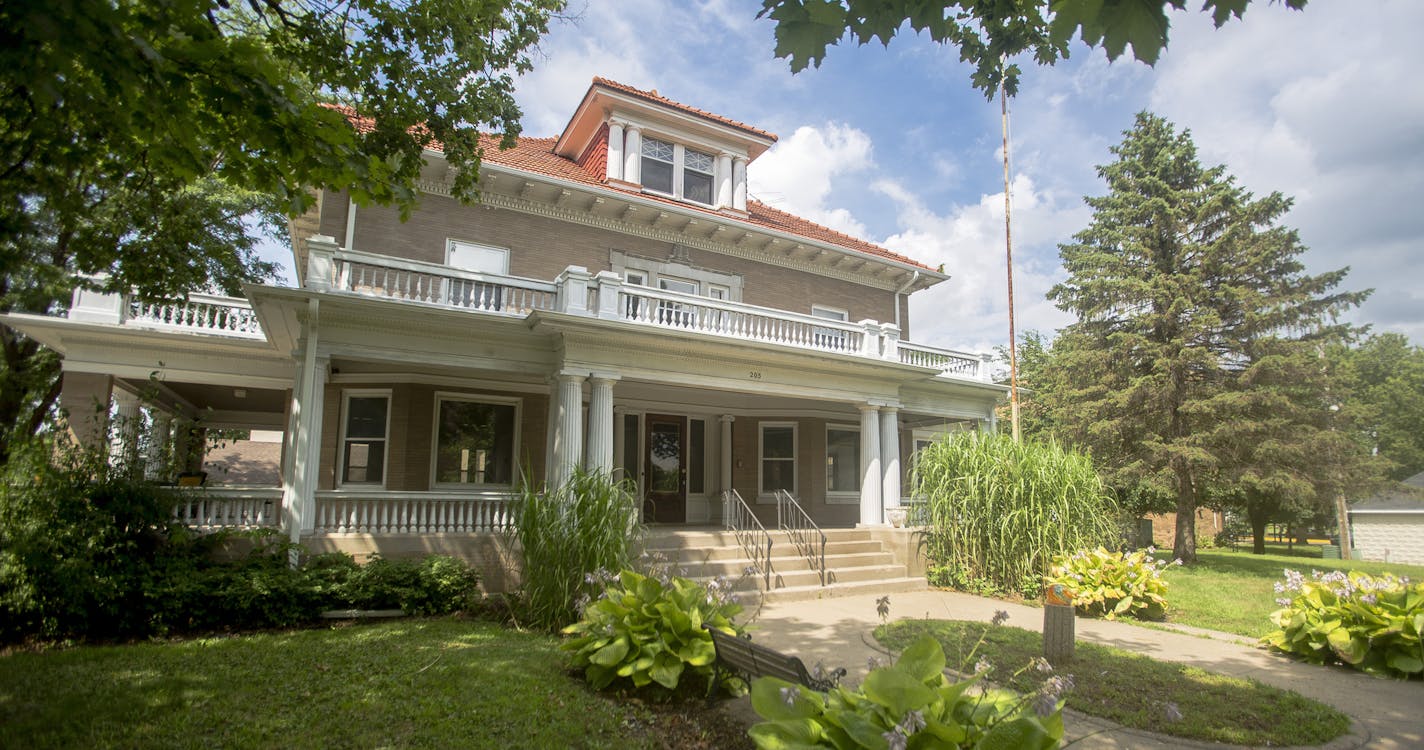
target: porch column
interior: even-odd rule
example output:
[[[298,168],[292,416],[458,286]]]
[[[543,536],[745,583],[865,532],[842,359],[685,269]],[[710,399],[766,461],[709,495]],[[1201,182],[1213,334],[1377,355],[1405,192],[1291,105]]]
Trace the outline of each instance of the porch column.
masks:
[[[171,415],[156,408],[150,410],[151,425],[148,449],[146,472],[150,478],[162,480],[172,478],[168,476],[171,468],[168,461],[169,455],[170,433],[173,419]]]
[[[556,482],[556,468],[557,464],[556,451],[556,438],[559,427],[559,406],[560,394],[557,376],[550,376],[547,381],[549,385],[549,389],[546,426],[546,445],[544,455],[544,480],[546,485],[552,487]]]
[[[630,478],[625,476],[622,472],[627,463],[625,452],[626,433],[625,416],[625,407],[613,407],[613,455],[614,479],[619,480]]]
[[[318,299],[308,301],[308,311],[292,405],[292,422],[295,426],[290,479],[284,478],[283,498],[284,518],[290,540],[299,543],[301,534],[315,531],[315,492],[318,484],[324,395],[329,357],[318,355]]]
[[[585,376],[561,372],[558,376],[558,421],[554,439],[554,468],[553,481],[554,485],[562,485],[572,477],[575,469],[579,464],[582,453],[583,424],[582,415],[582,386]]]
[[[113,390],[111,376],[98,374],[68,371],[62,374],[61,394],[59,400],[61,410],[67,414],[69,429],[77,445],[83,448],[97,448],[105,444],[109,422],[108,418]]]
[[[721,415],[719,418],[720,442],[719,466],[720,470],[720,489],[725,492],[733,489],[732,471],[733,467],[732,442],[732,434],[735,417],[731,415]]]
[[[614,465],[614,417],[612,401],[613,384],[619,376],[605,373],[593,373],[590,378],[591,390],[588,425],[588,445],[587,468],[592,471],[598,471],[611,476]]]
[[[901,499],[900,440],[897,407],[883,407],[880,417],[881,425],[881,435],[880,446],[882,454],[883,473],[882,496],[883,507],[887,509],[899,507]]]
[[[138,397],[124,390],[115,390],[112,397],[115,403],[114,418],[114,432],[111,455],[111,462],[116,464],[125,472],[134,472],[138,470],[139,448],[139,436],[142,425],[142,414]]]
[[[882,521],[881,494],[882,486],[880,439],[880,424],[878,407],[866,404],[859,407],[861,414],[860,447],[861,484],[860,503],[860,525],[879,525]]]

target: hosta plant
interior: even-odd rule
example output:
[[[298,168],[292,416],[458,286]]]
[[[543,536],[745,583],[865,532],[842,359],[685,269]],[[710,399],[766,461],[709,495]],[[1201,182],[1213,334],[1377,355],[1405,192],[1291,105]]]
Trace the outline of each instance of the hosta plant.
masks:
[[[856,691],[838,687],[824,694],[771,677],[758,678],[752,685],[752,706],[764,720],[748,730],[757,747],[767,749],[810,747],[893,749],[920,748],[999,748],[1034,749],[1059,747],[1063,734],[1061,693],[1072,683],[1066,678],[1053,677],[1040,693],[1025,697],[1008,690],[980,687],[981,674],[955,683],[944,676],[945,656],[938,640],[926,635],[907,648],[893,665],[872,670]]]
[[[1162,620],[1167,610],[1167,584],[1160,573],[1169,564],[1153,557],[1151,548],[1126,554],[1108,551],[1100,547],[1093,550],[1084,550],[1055,558],[1045,579],[1047,586],[1060,584],[1072,592],[1075,609],[1082,615],[1110,619],[1126,616],[1147,620]]]
[[[1270,616],[1277,629],[1261,640],[1272,648],[1301,656],[1310,663],[1340,662],[1371,674],[1398,677],[1419,677],[1424,671],[1424,582],[1416,583],[1388,574],[1372,576],[1356,572],[1315,572],[1309,581],[1300,572],[1286,569],[1284,582],[1276,582],[1277,603],[1284,607]]]
[[[617,683],[638,689],[654,684],[671,691],[693,674],[704,679],[702,685],[709,685],[714,676],[715,648],[703,625],[737,636],[743,632],[731,620],[742,608],[725,595],[721,586],[713,585],[712,590],[686,578],[668,577],[662,580],[624,569],[584,611],[581,620],[562,631],[572,637],[560,646],[572,653],[573,666],[583,669],[588,682],[597,690]]]

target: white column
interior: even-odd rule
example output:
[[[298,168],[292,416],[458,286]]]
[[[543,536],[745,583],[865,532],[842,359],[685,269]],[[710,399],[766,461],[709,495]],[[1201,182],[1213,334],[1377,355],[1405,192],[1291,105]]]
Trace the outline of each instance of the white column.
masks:
[[[719,208],[731,206],[733,201],[733,177],[732,154],[723,151],[717,158],[715,170],[715,178],[717,182],[717,189],[715,201],[715,205]]]
[[[898,409],[894,407],[884,407],[880,415],[881,431],[880,445],[882,456],[883,473],[882,494],[882,504],[885,509],[900,507],[901,498],[900,441],[898,418]]]
[[[608,132],[606,178],[610,180],[623,180],[624,168],[624,127],[622,122],[617,120],[609,120],[609,134]]]
[[[170,433],[172,425],[172,416],[153,407],[150,411],[151,422],[147,461],[147,475],[151,478],[163,480],[171,480],[170,471],[172,467],[168,465],[170,438]]]
[[[733,162],[733,194],[732,207],[743,211],[747,210],[747,179],[746,172],[747,160],[742,157],[736,157]]]
[[[623,179],[628,182],[641,184],[641,129],[638,125],[629,124],[625,129],[625,141]]]
[[[556,443],[559,427],[559,407],[560,393],[557,374],[548,378],[549,390],[546,425],[546,447],[544,455],[545,483],[549,486],[554,486],[557,481],[557,462]]]
[[[879,413],[877,406],[861,405],[860,455],[861,477],[860,510],[860,525],[880,525],[882,521],[881,492],[882,484]]]
[[[620,473],[627,463],[625,454],[626,430],[624,407],[613,407],[613,454],[614,478],[619,480],[629,478]]]
[[[735,419],[734,415],[721,415],[719,419],[720,431],[720,489],[724,491],[733,489],[732,471],[733,467],[732,442],[733,426]]]
[[[558,378],[559,397],[558,402],[558,423],[554,441],[555,466],[554,473],[554,485],[561,485],[572,477],[582,455],[583,433],[582,406],[582,386],[585,376],[577,374],[559,373]]]
[[[284,518],[291,542],[299,542],[302,533],[311,533],[315,528],[315,494],[319,479],[319,471],[324,390],[329,359],[318,354],[319,301],[311,298],[308,302],[308,312],[299,363],[297,382],[293,392],[292,419],[296,433],[292,441],[291,478],[284,480]]]
[[[600,471],[611,476],[614,466],[614,446],[615,438],[612,388],[617,376],[604,373],[594,373],[590,378],[591,389],[588,425],[588,445],[587,468],[592,471]]]
[[[139,446],[139,436],[142,425],[141,405],[137,396],[124,390],[115,389],[112,398],[115,405],[114,414],[114,433],[110,460],[125,471],[134,471],[138,470]]]
[[[590,283],[593,277],[583,266],[569,266],[554,279],[558,289],[557,306],[558,311],[578,315],[585,315],[589,314],[588,301]]]

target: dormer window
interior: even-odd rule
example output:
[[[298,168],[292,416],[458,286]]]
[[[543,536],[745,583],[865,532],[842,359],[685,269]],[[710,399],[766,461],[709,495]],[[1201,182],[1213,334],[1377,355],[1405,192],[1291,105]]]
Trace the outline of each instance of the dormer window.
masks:
[[[641,183],[645,189],[678,197],[701,204],[712,205],[715,168],[715,156],[647,136],[641,142]]]

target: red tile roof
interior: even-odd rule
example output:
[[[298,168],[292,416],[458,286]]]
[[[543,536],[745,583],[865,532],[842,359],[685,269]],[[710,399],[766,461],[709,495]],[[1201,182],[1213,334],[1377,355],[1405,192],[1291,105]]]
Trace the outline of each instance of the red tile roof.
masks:
[[[584,165],[553,153],[557,137],[538,138],[521,136],[512,148],[501,150],[499,136],[485,134],[480,137],[484,163],[508,167],[661,202],[680,208],[701,211],[722,221],[747,224],[753,228],[777,231],[926,270],[934,270],[929,266],[874,244],[799,217],[755,200],[748,200],[746,219],[681,201],[606,184],[605,179],[606,151],[601,159],[588,159]],[[332,105],[334,109],[344,112],[358,132],[369,132],[375,127],[372,118],[361,117],[348,107]],[[440,142],[431,142],[429,149],[441,152]]]
[[[741,130],[774,141],[779,140],[775,134],[729,118],[684,104],[661,96],[656,90],[646,91],[604,78],[595,76],[592,85],[601,86],[635,96],[659,104],[680,110],[687,113]]]

